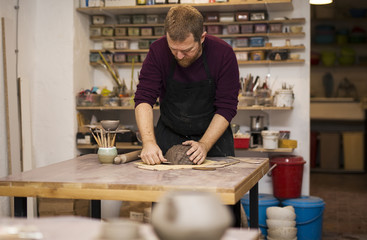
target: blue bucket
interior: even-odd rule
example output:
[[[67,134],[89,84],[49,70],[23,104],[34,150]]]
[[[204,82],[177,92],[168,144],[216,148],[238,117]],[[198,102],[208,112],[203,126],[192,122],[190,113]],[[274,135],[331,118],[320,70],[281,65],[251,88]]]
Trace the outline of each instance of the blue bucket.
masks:
[[[282,206],[293,206],[295,210],[296,215],[297,235],[297,240],[322,240],[322,235],[323,213],[325,205],[324,201],[320,198],[311,196],[303,196],[300,198],[289,199],[282,201]]]
[[[267,236],[266,211],[267,208],[273,206],[279,206],[280,204],[279,200],[272,195],[270,194],[259,194],[259,200],[258,204],[259,208],[259,226],[262,233],[262,235]],[[249,221],[250,220],[249,215],[250,217],[249,202],[249,194],[245,194],[241,199],[241,203],[244,209],[247,216],[247,220]]]

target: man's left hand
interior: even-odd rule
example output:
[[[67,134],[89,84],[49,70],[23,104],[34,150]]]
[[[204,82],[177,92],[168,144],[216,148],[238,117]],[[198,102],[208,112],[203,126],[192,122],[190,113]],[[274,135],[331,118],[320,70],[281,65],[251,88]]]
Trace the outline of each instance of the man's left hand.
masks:
[[[187,152],[186,154],[190,156],[189,158],[193,163],[198,165],[202,164],[205,160],[208,151],[206,146],[204,143],[191,140],[181,143],[184,145],[190,145],[191,147]]]

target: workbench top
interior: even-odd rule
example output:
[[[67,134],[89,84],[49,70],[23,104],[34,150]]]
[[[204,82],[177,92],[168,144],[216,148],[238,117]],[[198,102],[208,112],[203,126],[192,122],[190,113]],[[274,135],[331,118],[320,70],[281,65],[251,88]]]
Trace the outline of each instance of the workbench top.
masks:
[[[224,204],[234,204],[260,180],[267,172],[269,168],[269,163],[268,159],[257,159],[259,164],[251,164],[243,162],[225,167],[216,169],[215,171],[204,171],[189,169],[184,169],[161,171],[151,171],[137,168],[137,164],[133,162],[118,165],[110,164],[100,164],[96,154],[89,154],[80,157],[24,172],[0,178],[0,195],[5,196],[32,197],[69,198],[74,199],[97,199],[135,201],[157,201],[164,192],[171,190],[184,190],[207,191],[218,193]],[[211,158],[211,160],[224,160],[227,158]]]

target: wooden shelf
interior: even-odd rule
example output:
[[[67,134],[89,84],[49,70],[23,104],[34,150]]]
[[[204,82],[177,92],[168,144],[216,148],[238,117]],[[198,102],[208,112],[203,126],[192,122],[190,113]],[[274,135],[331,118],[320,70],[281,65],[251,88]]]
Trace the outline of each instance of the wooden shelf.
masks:
[[[294,149],[292,148],[282,148],[272,149],[256,148],[250,148],[248,149],[247,150],[247,151],[256,152],[273,153],[271,152],[280,153],[292,153]],[[235,149],[238,150],[240,149]]]
[[[306,48],[305,47],[302,43],[301,45],[286,46],[282,46],[262,47],[248,47],[238,48],[234,48],[232,49],[236,52],[243,51],[257,51],[262,50],[266,51],[273,50],[303,50]],[[112,52],[110,53],[148,53],[149,51],[149,49],[110,49],[107,51]],[[100,51],[104,52],[105,50],[106,52],[107,50],[103,49],[99,50],[90,50],[90,53],[97,53]]]
[[[96,110],[100,111],[109,110],[134,110],[134,107],[132,106],[78,106],[77,105],[76,110]],[[271,107],[261,106],[238,106],[238,110],[283,110],[291,110],[294,108],[292,107],[275,107],[269,106]],[[159,108],[160,107],[156,106],[152,109],[158,110]]]
[[[136,149],[142,149],[142,146],[138,145],[135,145],[131,143],[125,142],[116,142],[116,148],[119,149],[133,150]],[[94,144],[93,145],[89,144],[78,144],[77,147],[79,149],[98,149],[98,145]]]
[[[271,149],[257,148],[250,148],[248,149],[234,149],[237,150],[241,150],[255,152],[265,152],[263,153],[270,152],[285,153],[289,153],[293,152],[294,149],[292,148],[281,148],[270,150]],[[129,150],[142,149],[142,146],[140,145],[135,145],[131,143],[125,142],[117,142],[116,144],[116,148],[119,149],[124,149]],[[77,147],[79,149],[98,149],[98,145],[94,144],[95,145],[87,144],[78,144]]]
[[[224,22],[204,22],[205,27],[206,26],[215,25],[225,25],[223,26],[230,25],[238,25],[257,24],[261,24],[259,23],[268,24],[281,23],[285,25],[298,24],[304,24],[305,22],[305,18],[293,18],[295,19],[274,20],[265,20],[257,21],[259,20],[253,21],[244,21]],[[92,27],[115,27],[113,28],[122,27],[155,27],[162,26],[163,28],[164,24],[163,23],[151,24],[136,24],[130,23],[132,24],[93,24],[89,26]]]
[[[251,37],[258,37],[279,38],[291,38],[304,37],[306,33],[303,32],[299,33],[257,33],[237,34],[230,34],[222,35],[224,34],[212,35],[221,38],[230,38]],[[94,41],[113,40],[130,40],[149,39],[157,39],[161,37],[162,36],[91,36],[90,39]]]
[[[267,110],[291,110],[294,108],[292,107],[282,107],[268,106],[270,107],[264,106],[238,106],[238,110],[262,110],[260,111]]]
[[[266,64],[292,64],[299,63],[303,63],[306,61],[303,59],[293,59],[295,60],[290,59],[288,60],[267,60],[249,61],[238,61],[238,64],[241,65],[249,65]]]
[[[297,59],[291,60],[293,59],[289,59],[287,60],[265,60],[247,61],[238,61],[238,64],[241,65],[257,65],[276,64],[292,64],[303,63],[306,61],[303,59]],[[115,66],[122,67],[130,67],[131,65],[131,63],[114,63]],[[99,64],[97,63],[90,63],[91,66],[99,66]],[[134,63],[134,66],[140,66],[143,64],[141,63]]]
[[[293,9],[292,0],[247,0],[246,3],[232,3],[228,2],[224,3],[217,3],[195,4],[189,4],[192,6],[196,7],[199,11],[204,12],[211,11],[226,12],[230,12],[244,10],[257,10],[280,11],[285,11]],[[152,14],[163,13],[167,12],[170,8],[178,4],[157,4],[155,5],[126,6],[116,7],[93,7],[77,8],[78,12],[89,15],[101,15],[112,16],[122,14]]]

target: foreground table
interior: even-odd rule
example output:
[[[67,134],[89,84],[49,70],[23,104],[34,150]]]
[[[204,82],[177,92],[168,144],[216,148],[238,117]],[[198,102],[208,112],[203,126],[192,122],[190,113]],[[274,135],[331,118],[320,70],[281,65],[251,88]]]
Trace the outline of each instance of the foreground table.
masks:
[[[252,164],[241,161],[240,163],[222,168],[218,168],[214,171],[204,171],[188,169],[161,171],[150,171],[137,168],[134,162],[119,165],[107,164],[100,164],[96,154],[89,154],[69,160],[5,177],[0,179],[0,196],[11,196],[24,198],[16,198],[16,216],[26,216],[26,210],[21,208],[25,205],[25,197],[63,198],[70,199],[111,200],[155,202],[159,200],[166,191],[175,190],[207,191],[216,193],[225,205],[238,205],[242,196],[250,190],[250,226],[258,229],[258,182],[267,172],[269,168],[269,159],[256,159],[258,164]],[[227,158],[214,158],[214,160],[224,160]]]
[[[100,239],[103,226],[103,223],[99,220],[95,220],[86,218],[74,217],[54,217],[50,218],[26,219],[17,218],[15,219],[4,218],[0,220],[0,225],[2,226],[2,230],[0,233],[0,239],[21,239],[15,237],[22,234],[24,239],[60,240],[70,239],[87,240],[96,240]],[[225,233],[221,240],[254,240],[259,238],[259,232],[255,230],[239,229],[230,228]],[[150,224],[141,224],[140,229],[141,240],[159,240]],[[8,228],[12,233],[13,238],[5,234]],[[18,229],[19,233],[14,233],[14,228]]]

